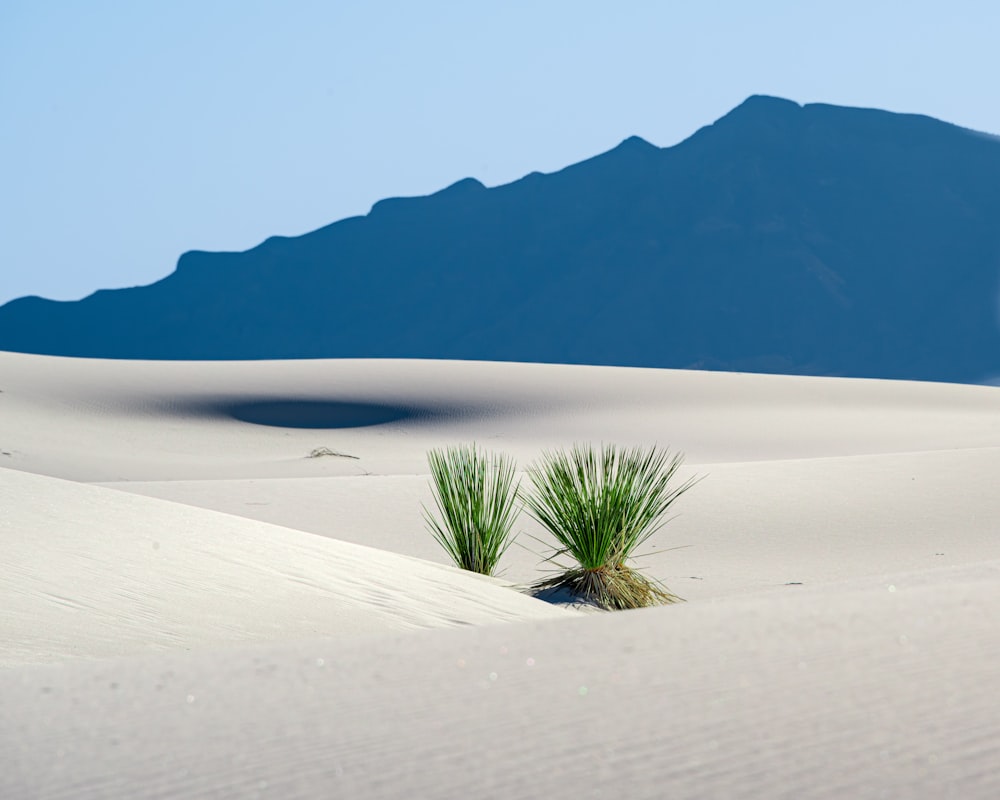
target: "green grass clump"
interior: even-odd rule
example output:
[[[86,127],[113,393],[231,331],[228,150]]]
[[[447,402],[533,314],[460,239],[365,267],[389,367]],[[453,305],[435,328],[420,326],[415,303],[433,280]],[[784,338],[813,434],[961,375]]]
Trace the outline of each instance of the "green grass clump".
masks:
[[[511,542],[510,532],[520,509],[516,504],[518,488],[514,483],[515,465],[511,458],[502,454],[489,455],[477,449],[475,444],[429,451],[428,457],[439,520],[424,508],[424,514],[430,532],[459,567],[486,575],[492,575],[500,558]]]
[[[693,478],[673,488],[669,485],[684,456],[655,448],[620,449],[610,444],[597,451],[592,446],[576,446],[569,452],[545,453],[539,464],[530,466],[527,471],[535,489],[524,497],[529,513],[553,535],[560,546],[550,560],[567,554],[578,564],[535,584],[536,589],[566,589],[574,595],[608,609],[628,609],[676,602],[681,600],[656,581],[647,578],[625,563],[640,545],[665,524],[665,514],[674,501],[697,481]]]

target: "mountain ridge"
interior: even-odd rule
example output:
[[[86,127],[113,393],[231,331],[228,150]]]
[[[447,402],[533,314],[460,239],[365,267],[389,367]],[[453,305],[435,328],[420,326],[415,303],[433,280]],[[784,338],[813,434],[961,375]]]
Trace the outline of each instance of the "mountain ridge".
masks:
[[[534,173],[491,189],[468,177],[427,196],[380,199],[366,215],[343,219],[297,237],[271,237],[243,253],[185,252],[173,273],[148,286],[100,291],[74,303],[22,297],[0,308],[0,349],[115,358],[222,359],[317,357],[415,357],[705,368],[974,382],[1000,373],[1000,140],[921,115],[849,108],[756,95],[672,147],[660,148],[634,135],[599,155],[546,174]]]

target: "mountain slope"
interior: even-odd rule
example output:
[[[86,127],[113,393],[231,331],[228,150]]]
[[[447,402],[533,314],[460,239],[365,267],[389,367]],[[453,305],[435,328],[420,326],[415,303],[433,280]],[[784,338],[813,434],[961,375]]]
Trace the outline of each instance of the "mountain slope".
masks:
[[[755,97],[675,147],[660,149],[634,136],[609,152],[549,175],[534,174],[492,190],[469,178],[428,197],[382,200],[364,217],[346,219],[298,238],[272,238],[246,253],[185,253],[173,274],[151,286],[100,292],[72,304],[25,297],[0,308],[0,349],[118,358],[207,359],[326,357],[423,357],[695,368],[968,381],[1000,374],[1000,140],[924,117]]]

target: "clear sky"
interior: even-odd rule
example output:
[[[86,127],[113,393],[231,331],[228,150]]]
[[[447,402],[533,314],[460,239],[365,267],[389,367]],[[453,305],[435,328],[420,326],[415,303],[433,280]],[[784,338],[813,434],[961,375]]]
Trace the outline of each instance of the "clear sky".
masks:
[[[1000,134],[1000,3],[995,0],[612,0],[412,0],[62,0],[0,0],[0,303],[27,294],[74,300],[98,289],[149,283],[169,274],[185,249],[243,250],[272,235],[296,235],[368,210],[381,197],[429,193],[470,175],[489,185],[503,184],[534,170],[552,171],[609,149],[633,133],[661,146],[676,144],[756,92],[792,99],[923,113],[978,130]]]

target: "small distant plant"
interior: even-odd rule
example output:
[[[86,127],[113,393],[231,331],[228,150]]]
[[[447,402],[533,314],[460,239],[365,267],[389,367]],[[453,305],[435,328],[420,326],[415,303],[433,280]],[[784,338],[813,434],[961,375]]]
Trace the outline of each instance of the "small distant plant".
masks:
[[[359,457],[349,454],[333,450],[323,445],[322,447],[314,448],[306,458],[336,457],[347,458],[356,460],[360,460]]]
[[[502,454],[487,454],[472,444],[430,451],[428,457],[439,520],[424,507],[424,515],[430,532],[460,568],[487,575],[493,574],[501,557],[511,542],[510,533],[520,509],[516,503],[519,486],[514,484],[515,465],[511,458]]]
[[[629,609],[681,601],[661,584],[625,564],[638,547],[665,524],[665,514],[674,501],[697,481],[693,478],[673,488],[669,484],[683,460],[682,454],[672,455],[660,449],[622,449],[609,445],[596,452],[592,446],[576,446],[569,452],[545,453],[540,462],[526,470],[535,488],[524,497],[528,512],[554,536],[560,546],[549,560],[568,555],[578,564],[534,585],[537,590],[564,588],[576,596],[608,609]]]

